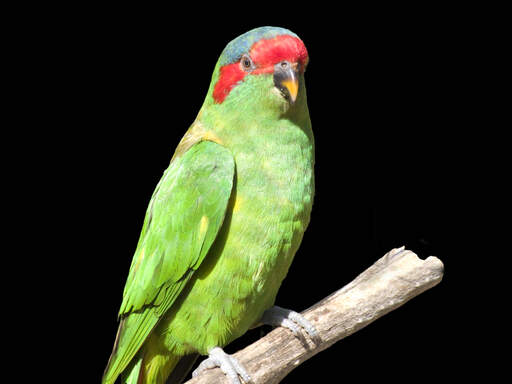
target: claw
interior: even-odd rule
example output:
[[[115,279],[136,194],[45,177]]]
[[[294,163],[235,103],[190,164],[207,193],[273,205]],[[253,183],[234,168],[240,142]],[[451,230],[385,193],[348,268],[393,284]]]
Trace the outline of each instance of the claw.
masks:
[[[252,383],[251,379],[247,372],[237,359],[232,356],[227,354],[219,347],[210,349],[208,358],[200,363],[196,370],[193,371],[192,376],[195,377],[207,369],[219,367],[223,373],[227,376],[231,384],[241,384],[239,376],[241,377],[245,383]]]
[[[319,344],[321,340],[318,332],[312,324],[300,314],[294,311],[288,310],[277,306],[273,306],[265,312],[262,318],[262,322],[267,325],[280,326],[290,329],[295,336],[301,338],[301,334],[299,331],[299,326],[304,329],[315,344]]]

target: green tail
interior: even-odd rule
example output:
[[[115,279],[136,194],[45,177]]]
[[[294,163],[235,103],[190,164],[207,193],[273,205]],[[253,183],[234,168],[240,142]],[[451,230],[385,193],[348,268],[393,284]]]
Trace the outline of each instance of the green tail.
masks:
[[[198,355],[184,357],[166,353],[161,355],[157,350],[152,350],[150,346],[144,346],[121,374],[121,384],[174,384],[181,383],[197,358]],[[110,375],[107,374],[103,376],[102,384],[114,384],[118,376]],[[167,381],[171,374],[172,377]]]
[[[139,378],[141,374],[142,363],[143,359],[142,358],[138,358],[136,362],[128,367],[122,374],[122,378],[121,382],[124,384],[139,384]]]
[[[149,311],[145,311],[140,313],[134,313],[127,317],[122,319],[119,326],[111,356],[109,360],[102,379],[102,384],[114,384],[117,378],[121,373],[129,370],[129,366],[134,362],[138,360],[137,356],[142,356],[144,347],[140,348],[140,346],[150,333],[157,321],[156,317]],[[140,322],[141,326],[133,326],[139,324]]]
[[[135,349],[137,344],[130,342],[140,336],[136,333],[147,332],[131,326],[133,321],[138,321],[142,318],[148,317],[146,312],[132,314],[128,317],[121,320],[112,353],[102,379],[102,384],[114,384],[120,375],[122,384],[165,384],[169,377],[167,384],[177,384],[182,382],[199,355],[195,354],[185,356],[171,354],[167,349],[163,348],[158,337],[149,336],[139,350]],[[151,325],[151,321],[141,323]]]

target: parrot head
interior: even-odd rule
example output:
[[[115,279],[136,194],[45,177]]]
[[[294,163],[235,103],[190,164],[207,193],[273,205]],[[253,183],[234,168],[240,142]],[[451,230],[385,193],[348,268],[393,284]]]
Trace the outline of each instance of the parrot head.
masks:
[[[231,103],[241,104],[249,102],[253,104],[263,103],[280,108],[284,105],[289,107],[294,105],[303,90],[303,75],[308,62],[308,55],[305,45],[295,34],[286,29],[274,27],[260,27],[243,34],[229,43],[225,48],[218,61],[213,75],[212,82],[208,97],[215,104]]]

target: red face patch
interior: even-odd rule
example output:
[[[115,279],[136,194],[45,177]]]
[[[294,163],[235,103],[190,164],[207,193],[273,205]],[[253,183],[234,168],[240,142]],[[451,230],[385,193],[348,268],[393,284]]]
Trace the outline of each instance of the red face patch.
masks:
[[[300,63],[300,72],[303,72],[308,60],[308,54],[304,45],[300,39],[290,35],[281,35],[271,39],[263,39],[253,44],[248,54],[251,58],[255,67],[253,71],[247,72],[242,69],[239,62],[226,65],[220,68],[219,78],[215,86],[213,93],[213,97],[216,103],[222,103],[232,89],[249,74],[254,74],[273,73],[275,64],[280,62],[286,60],[292,63]]]
[[[307,65],[308,54],[306,48],[300,39],[289,35],[283,35],[267,40],[264,39],[257,42],[251,47],[249,54],[257,68],[253,72],[254,74],[265,73],[272,73],[274,65],[282,61],[286,60],[292,63],[300,63],[301,71],[303,71],[306,63]]]

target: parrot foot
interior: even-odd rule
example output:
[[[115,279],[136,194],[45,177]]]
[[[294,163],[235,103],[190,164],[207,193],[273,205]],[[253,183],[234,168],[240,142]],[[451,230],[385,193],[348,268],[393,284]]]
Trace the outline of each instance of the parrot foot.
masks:
[[[193,371],[192,376],[195,377],[207,369],[219,367],[223,373],[227,376],[231,384],[241,384],[239,377],[240,376],[245,383],[252,383],[251,379],[247,372],[237,359],[232,356],[225,353],[221,347],[214,347],[209,352],[209,357],[200,363],[196,370]]]
[[[282,308],[277,306],[274,306],[264,312],[261,322],[264,324],[275,326],[281,326],[289,329],[295,336],[303,341],[304,337],[300,329],[300,328],[304,329],[314,343],[318,345],[322,341],[315,327],[306,319],[300,314],[294,311]]]

